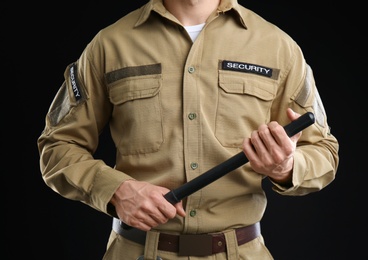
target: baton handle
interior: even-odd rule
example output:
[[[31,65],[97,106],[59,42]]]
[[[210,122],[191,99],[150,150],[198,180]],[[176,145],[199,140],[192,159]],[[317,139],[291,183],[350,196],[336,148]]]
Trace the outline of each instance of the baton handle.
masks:
[[[243,165],[249,161],[245,155],[243,151],[242,151],[225,161],[221,163],[195,178],[179,187],[170,191],[164,195],[165,199],[173,205],[202,188],[213,182],[221,177]],[[286,125],[284,129],[288,136],[291,137],[298,133],[315,122],[314,114],[311,112],[306,112],[297,119]],[[129,226],[122,222],[121,223],[126,230]]]

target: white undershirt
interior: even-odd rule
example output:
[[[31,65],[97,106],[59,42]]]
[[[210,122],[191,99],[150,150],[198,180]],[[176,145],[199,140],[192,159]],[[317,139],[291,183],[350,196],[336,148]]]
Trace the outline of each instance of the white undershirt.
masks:
[[[194,42],[197,37],[201,31],[205,24],[206,23],[204,23],[200,24],[191,26],[186,26],[184,27],[190,36],[193,42]]]

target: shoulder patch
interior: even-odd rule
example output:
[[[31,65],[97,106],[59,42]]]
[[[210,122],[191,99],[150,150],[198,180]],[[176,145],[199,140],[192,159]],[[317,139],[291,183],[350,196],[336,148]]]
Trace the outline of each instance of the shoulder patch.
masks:
[[[65,81],[59,89],[49,109],[48,117],[51,126],[56,126],[69,112],[71,107],[70,104],[69,94],[66,86]]]
[[[312,106],[314,111],[316,122],[316,123],[322,127],[326,127],[326,115],[324,107],[317,88],[314,81],[313,73],[311,67],[307,64],[306,71],[306,75],[304,83],[302,88],[295,99],[295,102],[299,104],[299,105],[303,107]]]
[[[325,109],[319,94],[318,90],[316,88],[315,93],[315,97],[314,101],[313,108],[315,112],[316,122],[322,127],[326,127],[326,114]]]
[[[76,100],[77,101],[79,101],[82,97],[81,91],[79,86],[78,84],[77,75],[76,77],[77,69],[77,65],[74,63],[69,69],[70,80],[73,93]]]

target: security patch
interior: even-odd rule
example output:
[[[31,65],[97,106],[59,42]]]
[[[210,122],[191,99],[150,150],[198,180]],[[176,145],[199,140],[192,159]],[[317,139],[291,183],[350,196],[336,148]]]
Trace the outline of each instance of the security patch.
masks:
[[[79,101],[82,97],[80,89],[78,85],[77,76],[76,78],[76,73],[77,69],[76,64],[73,64],[70,68],[70,80],[72,88],[76,101]]]
[[[241,62],[224,60],[221,63],[221,69],[224,70],[235,71],[239,72],[256,74],[270,78],[277,79],[279,74],[279,70],[277,69],[269,68],[264,66],[253,64]]]

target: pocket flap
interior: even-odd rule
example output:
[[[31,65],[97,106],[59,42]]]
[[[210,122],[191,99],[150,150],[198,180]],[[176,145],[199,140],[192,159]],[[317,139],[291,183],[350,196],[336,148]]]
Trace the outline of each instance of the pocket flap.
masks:
[[[269,80],[256,79],[249,77],[240,77],[231,73],[220,71],[219,74],[219,85],[226,93],[251,95],[267,101],[272,100],[276,95],[277,86],[276,83]]]
[[[162,83],[161,79],[161,75],[150,75],[148,76],[142,76],[126,78],[118,81],[113,84],[115,85],[110,86],[110,99],[112,103],[116,105],[121,104],[130,100],[140,99],[144,98],[153,97],[159,93]]]

